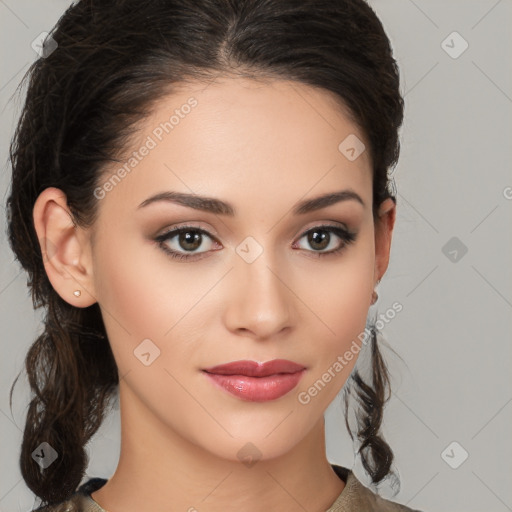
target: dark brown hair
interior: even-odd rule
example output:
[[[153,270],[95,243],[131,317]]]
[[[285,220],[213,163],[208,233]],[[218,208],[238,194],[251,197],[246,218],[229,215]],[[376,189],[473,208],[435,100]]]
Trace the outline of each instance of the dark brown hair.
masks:
[[[34,308],[44,307],[44,328],[27,353],[25,367],[33,394],[27,413],[20,457],[21,473],[28,487],[46,503],[55,503],[69,498],[83,478],[89,461],[84,447],[100,426],[120,380],[97,302],[86,309],[73,307],[55,292],[45,272],[40,244],[33,225],[33,206],[39,194],[47,187],[57,187],[65,193],[75,224],[87,228],[96,220],[98,199],[93,194],[108,163],[117,162],[141,120],[148,116],[155,103],[189,80],[205,81],[226,75],[291,80],[331,91],[366,135],[373,168],[373,210],[376,223],[378,205],[387,198],[396,199],[391,189],[389,172],[397,162],[399,151],[399,131],[403,118],[403,100],[399,91],[399,74],[387,36],[374,11],[362,0],[80,0],[69,7],[49,35],[59,45],[33,63],[22,82],[28,81],[26,100],[11,144],[12,188],[7,202],[9,243],[27,275]],[[372,381],[366,383],[355,369],[344,388],[355,386],[361,408],[357,432],[363,466],[376,484],[389,475],[394,453],[379,434],[389,381],[387,369],[381,356],[374,333],[371,339]],[[31,456],[33,450],[45,440],[59,453],[57,460],[42,472]]]

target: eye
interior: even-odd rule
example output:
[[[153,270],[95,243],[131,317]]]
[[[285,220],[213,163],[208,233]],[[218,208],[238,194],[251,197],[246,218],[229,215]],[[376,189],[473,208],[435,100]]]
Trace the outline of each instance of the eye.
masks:
[[[205,236],[211,240],[215,240],[208,232],[200,228],[192,226],[183,226],[179,228],[171,230],[155,238],[162,250],[172,257],[180,260],[193,258],[197,259],[196,255],[209,251],[196,252],[196,249],[202,245]],[[170,248],[168,242],[175,238],[174,247],[176,248]],[[178,249],[182,249],[186,252],[182,252]]]
[[[215,238],[208,232],[200,228],[193,226],[183,226],[169,231],[155,238],[162,250],[174,259],[183,260],[199,259],[198,255],[209,252],[211,247],[203,251],[195,251],[202,245],[205,236],[216,243]],[[338,226],[328,225],[320,225],[308,230],[301,235],[300,239],[307,237],[307,242],[315,250],[307,252],[316,253],[314,257],[322,257],[339,253],[356,240],[357,234],[348,231]],[[324,250],[333,244],[332,233],[342,241],[337,243],[334,248],[328,251]],[[176,238],[174,244],[174,248],[170,248],[169,242]]]
[[[350,232],[338,226],[328,225],[319,225],[305,232],[301,237],[301,239],[306,237],[308,244],[316,250],[309,252],[314,252],[316,257],[322,257],[339,253],[344,250],[347,246],[355,241],[358,236],[354,233]],[[336,237],[342,240],[342,243],[338,243],[335,248],[327,251],[323,250],[332,245],[332,241],[333,241],[331,233],[334,233]]]

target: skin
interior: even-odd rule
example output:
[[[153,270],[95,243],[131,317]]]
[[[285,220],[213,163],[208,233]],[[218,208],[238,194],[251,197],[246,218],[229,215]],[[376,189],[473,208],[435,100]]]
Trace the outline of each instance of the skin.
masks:
[[[372,216],[372,177],[369,151],[350,162],[337,147],[351,133],[366,143],[365,137],[327,91],[289,81],[261,81],[225,77],[209,84],[191,84],[160,101],[151,115],[140,125],[139,140],[126,150],[136,151],[158,125],[192,96],[199,102],[128,175],[99,201],[100,215],[91,229],[74,226],[63,192],[55,188],[45,189],[34,206],[34,222],[45,256],[45,268],[52,285],[64,300],[79,308],[99,303],[120,376],[121,456],[116,470],[104,487],[91,495],[107,511],[170,510],[219,512],[228,510],[263,511],[326,511],[346,485],[335,474],[326,458],[324,412],[345,384],[358,357],[354,357],[307,405],[297,399],[345,352],[364,329],[374,287],[387,269],[396,206],[390,198],[380,205],[378,223]],[[265,402],[244,401],[212,385],[200,369],[240,359],[266,361],[278,358],[289,359],[308,367],[297,387],[279,399]],[[234,217],[197,210],[171,203],[159,202],[138,209],[139,204],[154,194],[170,190],[214,197],[231,203],[237,212]],[[171,259],[154,240],[157,235],[189,223],[208,232],[192,251],[200,254],[188,261]],[[345,189],[357,192],[365,205],[349,199],[304,215],[291,215],[297,201]],[[330,243],[314,245],[303,233],[322,224],[346,227],[358,236],[338,254],[317,256],[345,244],[332,230]],[[160,349],[160,355],[147,367],[133,354],[138,345],[148,337]],[[250,264],[235,250],[250,235],[264,251]],[[249,468],[236,454],[248,441],[259,450],[259,460]],[[187,254],[177,235],[165,243],[174,250]],[[83,292],[79,298],[72,294],[77,288]]]

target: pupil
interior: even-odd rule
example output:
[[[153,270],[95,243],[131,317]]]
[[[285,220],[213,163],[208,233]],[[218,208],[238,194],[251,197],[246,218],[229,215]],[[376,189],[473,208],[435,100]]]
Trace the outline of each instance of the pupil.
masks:
[[[199,243],[201,235],[197,233],[191,235],[191,232],[182,232],[180,235],[180,245],[185,249],[196,249],[199,247],[200,243]]]
[[[317,248],[322,249],[326,249],[324,248],[328,246],[329,236],[325,231],[319,230],[311,233],[309,239],[313,246],[316,244],[320,243],[321,247],[317,247]],[[320,236],[320,240],[315,240],[315,236],[316,238],[318,234]],[[322,244],[321,241],[325,242],[327,239],[327,244]]]

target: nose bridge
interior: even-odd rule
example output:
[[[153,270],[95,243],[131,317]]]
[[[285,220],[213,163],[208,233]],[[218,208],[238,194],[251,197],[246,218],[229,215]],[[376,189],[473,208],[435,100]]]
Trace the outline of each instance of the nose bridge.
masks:
[[[229,310],[228,319],[231,328],[249,330],[259,337],[267,337],[289,325],[291,321],[291,312],[293,295],[285,284],[287,280],[283,265],[279,264],[280,260],[270,248],[265,248],[254,239],[248,236],[236,249],[233,277],[235,281],[235,287],[229,301]]]

